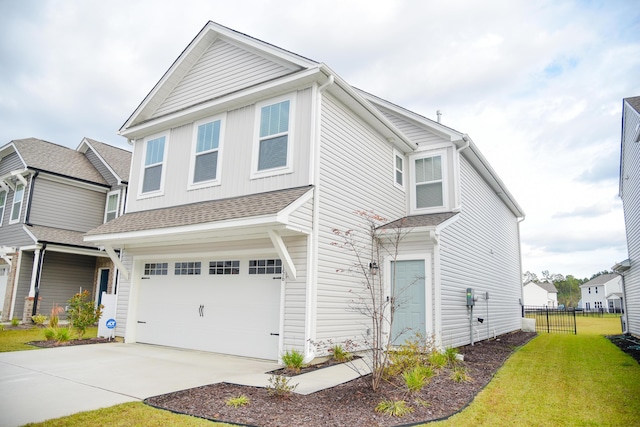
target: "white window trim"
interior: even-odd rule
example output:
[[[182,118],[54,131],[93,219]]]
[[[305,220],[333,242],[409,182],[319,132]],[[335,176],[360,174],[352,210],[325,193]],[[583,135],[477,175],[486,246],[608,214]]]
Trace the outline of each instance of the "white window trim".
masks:
[[[7,202],[8,195],[8,191],[5,190],[0,188],[0,193],[5,193],[4,204],[0,207],[2,207],[2,215],[0,215],[0,227],[2,227],[4,215],[5,215]]]
[[[410,187],[410,210],[411,214],[424,214],[442,212],[449,210],[449,191],[448,158],[446,150],[434,151],[422,152],[416,155],[410,157],[409,162]],[[415,161],[419,159],[429,158],[437,156],[441,156],[443,201],[443,205],[429,208],[417,208],[415,169]]]
[[[26,190],[26,186],[24,184],[20,183],[15,185],[15,189],[13,195],[13,201],[11,205],[11,209],[10,218],[9,224],[12,224],[19,223],[21,219],[23,207],[24,195]],[[14,207],[17,202],[15,198],[16,194],[17,191],[19,186],[23,187],[22,193],[19,201],[20,205],[20,208],[17,219],[12,218]]]
[[[393,181],[395,186],[405,192],[406,183],[407,171],[407,161],[406,157],[402,153],[395,149],[393,149],[393,164],[392,162],[393,170]],[[396,174],[398,170],[396,166],[396,157],[402,158],[402,164],[403,168],[402,173],[402,185],[397,183]]]
[[[166,174],[168,147],[170,142],[169,138],[170,132],[166,131],[164,132],[158,133],[144,138],[139,178],[138,195],[138,199],[141,199],[160,196],[164,195],[164,186]],[[160,186],[159,190],[143,193],[144,179],[144,174],[146,167],[145,162],[148,142],[164,136],[165,138],[165,142],[164,147],[161,178],[160,182]]]
[[[109,198],[113,195],[117,195],[117,200],[114,219],[120,216],[120,192],[119,190],[115,190],[107,193],[103,223],[107,223],[107,216],[109,212],[108,209],[109,202]]]
[[[296,92],[285,95],[260,102],[255,104],[254,130],[252,156],[252,169],[250,179],[254,179],[285,174],[293,172],[293,160],[294,142],[295,128],[294,130],[296,103]],[[286,166],[282,167],[269,169],[262,171],[258,170],[260,139],[260,131],[261,109],[266,106],[276,104],[288,100],[290,101],[288,136]],[[270,135],[271,138],[276,135]]]
[[[190,160],[189,176],[188,181],[187,190],[191,190],[221,185],[222,161],[226,117],[226,113],[222,114],[206,118],[193,123],[192,142]],[[196,155],[198,131],[198,127],[205,124],[220,120],[220,127],[219,144],[217,149],[218,155],[217,160],[216,179],[194,183],[194,179],[196,159]]]

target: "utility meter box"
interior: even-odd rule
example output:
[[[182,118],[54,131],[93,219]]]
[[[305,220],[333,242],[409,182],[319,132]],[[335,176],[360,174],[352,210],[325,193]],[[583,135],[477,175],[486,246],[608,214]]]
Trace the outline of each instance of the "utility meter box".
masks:
[[[475,302],[475,298],[474,291],[472,288],[467,288],[466,293],[467,302],[467,306],[470,307],[474,306]]]

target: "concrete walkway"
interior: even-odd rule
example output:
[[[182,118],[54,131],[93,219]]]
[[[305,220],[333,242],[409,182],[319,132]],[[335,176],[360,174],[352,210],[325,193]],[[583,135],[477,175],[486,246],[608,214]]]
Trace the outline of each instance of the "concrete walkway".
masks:
[[[138,344],[109,343],[18,352],[0,353],[0,425],[5,427],[20,426],[29,422],[38,422],[83,411],[92,410],[132,401],[139,401],[149,397],[218,382],[226,382],[244,385],[263,386],[268,384],[269,372],[280,367],[276,362],[230,356],[212,353]],[[307,394],[357,378],[359,373],[344,364],[297,376],[290,384],[298,384],[296,393]],[[366,366],[361,365],[359,371],[366,372]]]

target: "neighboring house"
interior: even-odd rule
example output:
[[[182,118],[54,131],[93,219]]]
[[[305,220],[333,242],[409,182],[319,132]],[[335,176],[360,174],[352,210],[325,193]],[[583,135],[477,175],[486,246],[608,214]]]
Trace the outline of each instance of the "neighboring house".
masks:
[[[623,309],[625,314],[623,318],[623,331],[640,337],[640,96],[623,99],[621,142],[620,173],[619,180],[619,195],[622,199],[626,231],[628,254],[628,259],[613,266],[613,270],[623,275]]]
[[[100,291],[112,292],[116,275],[108,255],[92,244],[84,242],[83,233],[120,215],[123,211],[132,153],[85,137],[76,150],[33,138],[12,141],[0,148],[0,280],[0,298],[3,320],[17,318],[28,321],[35,312],[49,315],[54,305],[65,307],[68,300],[78,291],[88,289],[98,304],[101,297]]]
[[[622,275],[615,274],[602,274],[580,285],[581,291],[581,300],[579,306],[585,310],[592,310],[603,311],[613,313],[622,313],[622,304],[623,300],[622,289]]]
[[[558,306],[557,289],[553,283],[552,283],[546,281],[541,283],[531,282],[526,283],[523,287],[523,297],[524,305],[529,306],[555,308]]]
[[[525,215],[469,136],[352,87],[329,67],[209,21],[119,130],[133,145],[132,175],[126,214],[89,232],[84,239],[105,248],[120,269],[116,333],[127,341],[149,343],[271,359],[294,347],[304,352],[307,361],[316,354],[314,341],[360,339],[371,333],[367,319],[353,309],[354,296],[364,288],[361,279],[346,272],[356,258],[334,245],[341,242],[332,230],[362,229],[363,223],[355,211],[370,211],[405,227],[406,235],[395,264],[388,257],[378,271],[388,276],[393,266],[413,297],[412,304],[398,308],[396,328],[412,328],[450,347],[470,343],[470,311],[466,305],[466,288],[474,288],[480,299],[473,315],[489,319],[478,332],[480,339],[519,329],[521,289],[519,223]]]

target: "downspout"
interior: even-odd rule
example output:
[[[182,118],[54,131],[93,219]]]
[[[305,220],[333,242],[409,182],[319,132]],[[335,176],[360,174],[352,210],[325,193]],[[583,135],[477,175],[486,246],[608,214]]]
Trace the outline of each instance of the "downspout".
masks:
[[[33,226],[30,222],[30,215],[32,203],[33,195],[35,184],[35,180],[39,174],[39,171],[34,171],[36,172],[32,175],[30,184],[28,201],[27,202],[27,210],[25,216],[25,224],[28,226]]]
[[[521,316],[523,318],[525,317],[524,306],[523,284],[522,281],[522,263],[521,246],[519,243],[518,247],[519,251],[519,259],[520,275],[519,279],[520,289],[520,297],[519,302],[520,306]],[[525,216],[517,218],[517,228],[518,240],[520,244],[520,223],[524,221]]]
[[[466,134],[461,137],[465,144],[462,146],[456,149],[457,158],[455,165],[455,173],[456,175],[455,180],[460,184],[460,156],[462,151],[470,147],[471,140]],[[454,202],[455,207],[452,211],[460,211],[461,207],[460,196],[460,185],[457,185],[455,191],[455,204]]]
[[[440,257],[439,234],[437,230],[432,230],[430,233],[430,238],[433,244],[433,265],[434,269],[433,273],[434,301],[434,326],[435,342],[436,348],[442,349],[442,323],[441,290]]]
[[[316,91],[315,119],[313,132],[314,150],[311,154],[313,157],[313,170],[310,174],[310,184],[314,185],[312,229],[308,247],[309,264],[307,280],[308,286],[305,304],[306,305],[305,316],[305,362],[311,361],[315,357],[315,353],[312,342],[316,340],[316,317],[318,270],[319,234],[319,215],[320,193],[320,163],[321,127],[322,105],[322,95],[324,91],[336,81],[334,75],[329,75],[327,81],[318,87]]]
[[[32,316],[35,316],[37,314],[39,293],[40,282],[44,256],[46,249],[48,243],[44,242],[40,251],[38,261],[38,267],[36,272],[35,285],[35,289],[34,300],[32,310]]]

